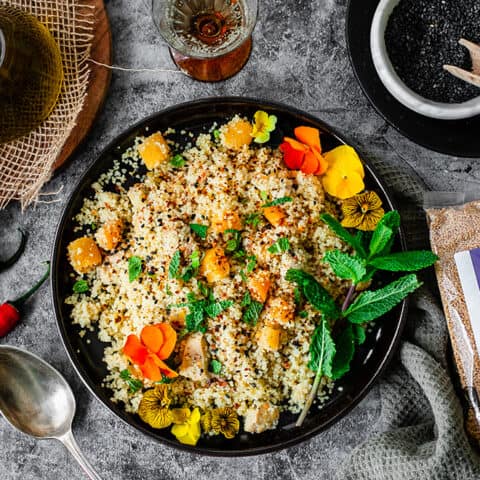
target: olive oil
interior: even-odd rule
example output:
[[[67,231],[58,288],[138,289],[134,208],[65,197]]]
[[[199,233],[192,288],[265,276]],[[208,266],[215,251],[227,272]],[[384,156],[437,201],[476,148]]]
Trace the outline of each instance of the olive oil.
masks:
[[[63,79],[63,73],[61,57],[59,48],[49,30],[35,17],[19,9],[9,6],[0,6],[0,143],[6,142],[22,136],[35,129],[50,115],[59,97]]]

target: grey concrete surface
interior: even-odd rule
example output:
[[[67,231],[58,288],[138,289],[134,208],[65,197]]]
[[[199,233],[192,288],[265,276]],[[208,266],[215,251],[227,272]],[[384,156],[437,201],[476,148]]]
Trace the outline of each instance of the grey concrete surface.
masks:
[[[54,203],[38,203],[23,213],[15,202],[0,214],[0,256],[6,256],[14,247],[16,226],[20,225],[31,233],[25,254],[15,267],[0,276],[0,300],[11,298],[33,282],[42,272],[41,262],[50,257],[56,226],[63,207],[80,176],[105,145],[125,128],[149,114],[180,102],[215,95],[235,95],[261,97],[294,105],[320,117],[348,136],[360,150],[394,165],[410,165],[432,188],[452,190],[461,187],[465,181],[480,179],[480,164],[475,160],[465,160],[440,155],[417,146],[400,135],[377,115],[362,93],[354,78],[345,49],[344,22],[347,0],[268,0],[260,3],[260,17],[254,36],[254,47],[251,59],[243,71],[228,81],[217,84],[202,84],[176,73],[134,73],[113,72],[111,88],[104,108],[86,141],[66,169],[52,179],[44,188],[45,192],[63,191],[53,197]],[[67,377],[78,400],[78,413],[73,427],[80,446],[105,480],[170,479],[276,479],[311,480],[330,479],[351,450],[376,430],[381,406],[378,390],[374,388],[353,412],[326,432],[305,443],[281,452],[252,458],[217,459],[186,454],[157,444],[124,424],[92,397],[75,373],[67,358],[56,329],[49,288],[45,286],[26,308],[24,320],[15,331],[0,342],[24,347],[48,360]],[[78,467],[61,445],[48,441],[38,442],[14,431],[0,418],[0,480],[75,480],[84,478]],[[131,67],[172,67],[169,55],[151,20],[148,0],[109,0],[107,6],[113,31],[114,63]]]

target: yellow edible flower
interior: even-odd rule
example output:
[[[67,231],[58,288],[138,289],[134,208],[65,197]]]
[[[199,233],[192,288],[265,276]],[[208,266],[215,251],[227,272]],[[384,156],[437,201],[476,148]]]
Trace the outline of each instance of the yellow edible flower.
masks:
[[[169,410],[170,402],[168,386],[165,384],[161,384],[152,389],[146,391],[144,394],[139,406],[138,413],[142,421],[157,429],[165,428],[171,425],[173,421],[172,412]]]
[[[382,207],[382,202],[379,196],[373,191],[368,191],[361,194],[356,195],[351,198],[344,200],[341,207],[343,215],[342,225],[347,228],[354,228],[365,231],[373,231],[384,214],[384,210]]]
[[[264,111],[258,110],[254,115],[254,121],[252,130],[251,135],[256,143],[266,143],[270,138],[270,132],[274,131],[276,127],[277,117],[274,115],[269,115]]]
[[[236,411],[231,408],[228,407],[224,408],[219,408],[211,410],[210,427],[211,431],[217,434],[223,434],[227,439],[231,439],[235,437],[239,430],[240,424]]]
[[[199,409],[195,408],[187,417],[183,423],[173,425],[171,432],[177,439],[181,443],[194,446],[196,445],[199,439],[201,434],[200,423],[201,414]]]
[[[351,146],[343,145],[324,153],[324,157],[328,164],[328,168],[325,174],[322,178],[323,185],[326,192],[335,197],[342,199],[347,199],[361,192],[365,187],[363,180],[364,176],[364,171],[362,163],[355,150]]]

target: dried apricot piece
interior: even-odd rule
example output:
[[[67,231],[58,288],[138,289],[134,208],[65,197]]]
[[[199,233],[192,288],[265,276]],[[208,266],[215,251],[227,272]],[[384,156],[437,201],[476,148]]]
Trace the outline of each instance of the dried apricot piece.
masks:
[[[251,144],[252,138],[252,125],[246,120],[236,117],[227,124],[223,129],[221,137],[224,146],[230,149],[239,150],[242,146]]]
[[[223,249],[219,247],[215,247],[206,251],[200,267],[200,274],[204,276],[210,284],[222,279],[228,276],[230,272],[230,265]]]
[[[157,167],[162,163],[168,160],[170,156],[170,147],[160,132],[156,132],[144,139],[143,143],[138,146],[138,151],[147,168],[151,170]]]
[[[278,206],[273,206],[269,207],[265,207],[263,210],[263,214],[268,221],[271,225],[276,226],[282,225],[286,216],[286,212],[282,207]]]
[[[89,237],[80,237],[69,244],[67,249],[70,262],[76,272],[82,274],[87,273],[102,263],[102,254],[95,241]]]

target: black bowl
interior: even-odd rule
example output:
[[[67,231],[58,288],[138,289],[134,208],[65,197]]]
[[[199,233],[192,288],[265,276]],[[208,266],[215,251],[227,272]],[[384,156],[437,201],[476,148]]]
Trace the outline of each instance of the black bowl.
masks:
[[[294,426],[297,415],[282,413],[278,429],[255,435],[242,433],[232,440],[227,440],[220,436],[202,438],[195,447],[179,444],[168,430],[156,430],[143,423],[138,416],[126,413],[120,404],[115,404],[110,400],[111,392],[102,386],[102,380],[108,372],[102,358],[105,345],[98,340],[95,333],[89,333],[82,339],[78,334],[79,328],[70,322],[69,308],[63,301],[71,293],[72,281],[70,274],[72,270],[66,258],[66,249],[69,242],[75,237],[72,219],[81,207],[84,198],[92,193],[91,185],[100,175],[111,167],[115,158],[131,145],[136,136],[172,127],[179,131],[183,129],[197,133],[207,130],[214,122],[223,123],[237,113],[252,118],[254,112],[260,109],[278,117],[277,129],[270,143],[277,146],[285,135],[291,135],[294,127],[302,124],[317,127],[322,131],[322,146],[327,150],[346,142],[325,123],[305,113],[283,105],[245,98],[209,98],[183,104],[162,111],[138,123],[116,138],[102,153],[80,180],[66,206],[57,230],[52,263],[52,286],[54,306],[60,334],[71,361],[79,375],[91,392],[116,415],[134,428],[167,445],[197,453],[222,456],[234,456],[260,454],[288,447],[305,440],[327,428],[345,415],[362,399],[393,356],[405,322],[407,305],[405,301],[375,324],[366,341],[358,350],[352,363],[352,370],[337,383],[334,392],[322,409],[313,406],[302,427],[298,428]],[[367,162],[365,166],[367,187],[375,190],[382,197],[386,211],[394,208],[391,197]],[[400,231],[396,248],[404,249],[404,239]]]

